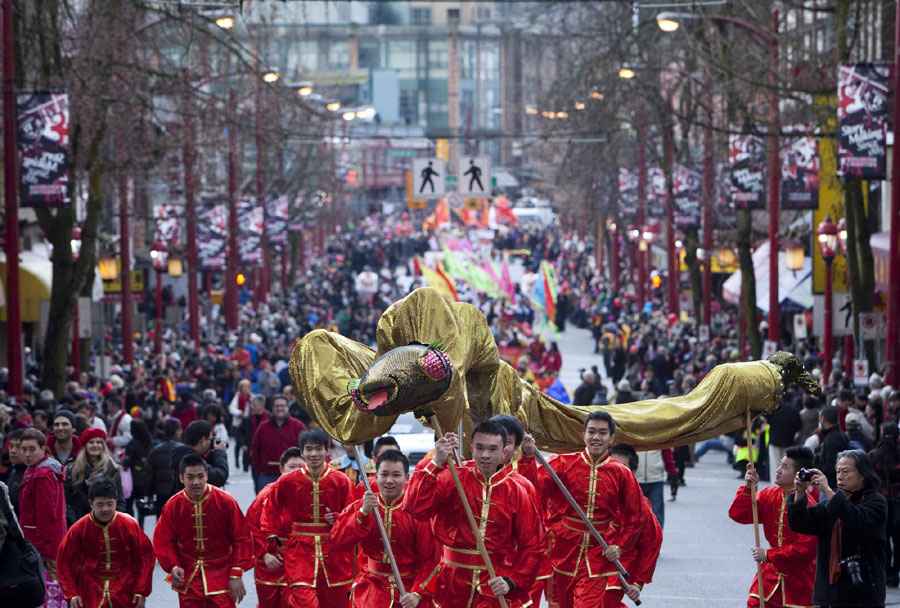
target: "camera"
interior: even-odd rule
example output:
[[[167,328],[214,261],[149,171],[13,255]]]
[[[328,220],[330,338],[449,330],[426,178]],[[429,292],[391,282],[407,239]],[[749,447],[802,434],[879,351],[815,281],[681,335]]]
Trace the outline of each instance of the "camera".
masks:
[[[219,446],[224,444],[224,446],[227,450],[228,446],[228,444],[223,438],[219,437],[218,437],[214,439],[214,441],[215,445]]]
[[[797,474],[798,479],[802,482],[810,482],[813,476],[813,472],[803,467]]]
[[[856,554],[840,560],[839,564],[850,578],[852,586],[860,586],[864,584],[860,563],[861,555]]]

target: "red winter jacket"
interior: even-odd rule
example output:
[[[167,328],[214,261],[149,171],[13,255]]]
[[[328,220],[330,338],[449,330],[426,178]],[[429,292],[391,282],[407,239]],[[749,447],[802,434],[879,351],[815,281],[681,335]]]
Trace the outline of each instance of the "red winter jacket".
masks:
[[[36,548],[44,560],[55,560],[59,546],[66,533],[66,505],[63,485],[64,475],[62,467],[55,459],[46,456],[36,465],[26,469],[19,494],[19,508],[20,520],[25,536]]]
[[[280,459],[283,452],[290,447],[297,447],[299,434],[307,429],[301,421],[289,416],[279,428],[272,418],[264,421],[258,426],[252,438],[250,452],[252,466],[255,471],[269,475],[278,476]]]

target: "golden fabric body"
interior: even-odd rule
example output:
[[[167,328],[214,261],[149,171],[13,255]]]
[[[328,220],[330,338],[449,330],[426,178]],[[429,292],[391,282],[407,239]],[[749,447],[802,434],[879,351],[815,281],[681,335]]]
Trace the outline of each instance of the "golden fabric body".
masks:
[[[377,325],[377,351],[335,333],[317,329],[300,340],[291,354],[290,373],[298,402],[314,416],[328,434],[344,443],[359,444],[388,432],[397,416],[377,416],[358,411],[346,389],[349,381],[360,378],[375,359],[391,349],[414,342],[427,344],[436,338],[444,343],[444,350],[452,359],[453,375],[448,391],[429,405],[444,430],[456,429],[461,417],[467,426],[505,412],[517,416],[534,436],[540,448],[556,452],[579,451],[582,447],[583,420],[591,411],[607,410],[617,422],[617,441],[630,444],[643,451],[700,441],[743,426],[748,407],[753,417],[778,409],[784,386],[778,365],[763,361],[724,364],[714,368],[690,394],[677,398],[646,400],[622,405],[575,407],[562,404],[520,380],[512,367],[499,359],[498,350],[483,313],[467,303],[450,303],[433,288],[420,288],[387,309]]]

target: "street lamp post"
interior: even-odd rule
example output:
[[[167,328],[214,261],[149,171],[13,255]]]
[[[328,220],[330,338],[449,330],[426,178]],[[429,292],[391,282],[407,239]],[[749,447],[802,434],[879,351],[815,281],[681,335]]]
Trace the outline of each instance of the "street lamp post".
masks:
[[[637,226],[643,226],[646,220],[647,194],[647,174],[645,144],[646,140],[646,128],[643,103],[639,102],[637,111],[638,148],[637,153],[638,175],[638,209]],[[637,260],[638,271],[637,292],[639,307],[643,309],[646,298],[645,294],[646,276],[642,256],[638,255]]]
[[[675,202],[672,195],[672,188],[666,187],[666,239],[667,261],[667,297],[669,314],[674,314],[676,319],[680,317],[680,308],[678,284],[680,274],[675,245],[675,227],[674,208]],[[667,123],[665,129],[665,137],[664,150],[667,175],[671,176],[674,168],[674,147],[672,127],[668,120],[672,113],[670,105],[667,101]],[[671,184],[671,177],[666,180]]]
[[[617,225],[614,221],[610,221],[608,227],[608,232],[610,240],[610,280],[613,290],[617,292],[619,285],[619,261]]]
[[[167,259],[168,253],[166,245],[158,241],[152,245],[150,252],[153,267],[155,271],[156,279],[156,321],[154,331],[155,351],[157,355],[162,354],[162,274],[167,268]]]
[[[226,328],[233,331],[238,330],[238,293],[235,281],[238,263],[238,228],[237,205],[238,191],[237,158],[236,109],[237,99],[235,90],[231,89],[229,93],[229,116],[231,123],[228,128],[228,194],[229,200],[228,239],[225,281],[225,316]]]
[[[854,335],[851,333],[844,336],[844,369],[846,376],[852,378],[853,374],[854,344]],[[846,218],[841,218],[837,224],[838,234],[838,244],[841,254],[845,256],[845,259],[849,261],[847,245],[847,239],[848,235],[846,227]],[[846,265],[845,282],[849,293],[850,277],[850,267],[848,262]]]
[[[824,311],[823,322],[823,382],[827,384],[831,374],[833,353],[832,334],[833,321],[832,280],[832,263],[837,249],[838,233],[837,226],[832,222],[830,217],[826,217],[820,224],[816,233],[818,246],[825,265]]]
[[[76,380],[79,378],[81,370],[80,356],[79,323],[79,294],[76,292],[73,313],[72,332],[71,355],[71,360]],[[77,225],[72,228],[71,247],[73,262],[77,261],[79,256],[82,242],[81,230]]]
[[[768,339],[777,344],[780,335],[778,266],[779,250],[778,240],[780,160],[779,155],[780,112],[778,101],[778,79],[777,74],[779,58],[778,25],[779,12],[774,8],[771,13],[771,32],[767,32],[744,20],[726,15],[704,14],[703,18],[736,26],[748,31],[770,48],[770,70],[769,77],[771,88],[769,101],[771,116],[769,135],[768,165],[769,179],[768,195],[769,203],[769,229],[768,233],[770,249],[769,270],[769,318]],[[674,32],[679,28],[681,19],[700,19],[699,15],[688,13],[662,12],[657,15],[657,24],[664,32]],[[898,281],[900,281],[900,268],[898,268]],[[899,203],[897,212],[900,213]]]

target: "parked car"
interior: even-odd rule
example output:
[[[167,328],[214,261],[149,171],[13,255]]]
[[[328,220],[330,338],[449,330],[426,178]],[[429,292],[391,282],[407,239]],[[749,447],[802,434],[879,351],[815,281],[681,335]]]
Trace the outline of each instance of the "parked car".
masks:
[[[435,433],[420,423],[412,412],[405,412],[398,417],[388,434],[395,438],[399,444],[403,453],[407,455],[412,467],[434,449]]]

